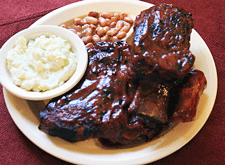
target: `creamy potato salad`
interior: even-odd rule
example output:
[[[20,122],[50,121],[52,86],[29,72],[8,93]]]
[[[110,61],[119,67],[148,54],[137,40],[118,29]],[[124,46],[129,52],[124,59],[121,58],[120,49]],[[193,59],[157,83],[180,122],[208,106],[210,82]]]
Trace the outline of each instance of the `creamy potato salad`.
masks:
[[[68,40],[64,39],[53,34],[47,35],[42,35],[32,40],[27,41],[24,37],[20,37],[17,41],[15,45],[8,53],[6,59],[7,63],[7,67],[11,75],[13,82],[18,86],[29,91],[45,91],[50,90],[57,87],[61,85],[71,77],[76,70],[77,62],[76,54],[72,50],[72,48]]]

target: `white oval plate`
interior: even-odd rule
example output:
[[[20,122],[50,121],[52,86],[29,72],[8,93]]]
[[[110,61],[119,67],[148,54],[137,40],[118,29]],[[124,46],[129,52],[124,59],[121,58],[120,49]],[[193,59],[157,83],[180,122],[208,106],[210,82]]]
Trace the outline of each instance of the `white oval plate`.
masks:
[[[93,140],[87,140],[82,142],[70,143],[57,137],[52,137],[43,132],[38,129],[39,123],[39,110],[46,104],[43,102],[38,102],[23,100],[16,97],[4,90],[5,101],[9,112],[12,118],[20,130],[35,144],[48,153],[56,157],[71,163],[82,164],[108,164],[106,165],[115,164],[141,164],[153,162],[166,156],[174,152],[183,146],[193,138],[203,126],[211,113],[215,101],[217,90],[217,74],[215,64],[212,56],[207,46],[203,40],[194,29],[191,38],[191,50],[196,57],[195,67],[203,71],[204,72],[208,82],[207,86],[199,102],[197,114],[194,121],[189,123],[180,123],[163,136],[150,142],[140,145],[128,148],[124,148],[112,149],[101,147],[97,141]],[[125,12],[134,16],[138,14],[143,10],[152,6],[151,4],[139,1],[125,1],[109,0],[107,1],[83,1],[71,4],[58,9],[46,15],[32,25],[33,26],[48,24],[58,25],[74,17],[86,14],[90,11],[106,11]]]

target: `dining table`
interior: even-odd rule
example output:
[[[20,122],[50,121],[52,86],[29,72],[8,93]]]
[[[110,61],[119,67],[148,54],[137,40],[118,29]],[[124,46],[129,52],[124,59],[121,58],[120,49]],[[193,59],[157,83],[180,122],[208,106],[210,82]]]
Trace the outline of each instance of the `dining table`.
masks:
[[[217,73],[215,81],[218,86],[215,102],[209,117],[204,125],[201,129],[188,143],[172,153],[158,160],[148,163],[154,165],[220,165],[225,164],[225,1],[223,0],[144,0],[142,1],[157,5],[161,3],[176,4],[190,11],[194,20],[194,28],[196,31],[202,38],[208,47],[215,63]],[[4,89],[0,84],[0,165],[7,165],[69,165],[71,163],[56,157],[51,154],[44,151],[27,138],[16,125],[9,112],[6,105],[4,95]],[[0,5],[0,48],[12,36],[18,32],[29,27],[38,20],[47,14],[57,9],[66,5],[79,2],[81,0],[68,0],[64,1],[60,0],[1,0]]]

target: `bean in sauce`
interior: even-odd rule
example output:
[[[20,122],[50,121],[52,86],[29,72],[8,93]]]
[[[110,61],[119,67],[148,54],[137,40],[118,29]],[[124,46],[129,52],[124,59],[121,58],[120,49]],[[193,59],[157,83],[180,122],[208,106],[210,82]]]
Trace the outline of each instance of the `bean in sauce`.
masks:
[[[129,17],[127,13],[109,12],[103,12],[101,13],[93,11],[89,11],[88,15],[74,18],[60,25],[60,26],[68,29],[75,33],[82,39],[86,46],[87,48],[95,42],[105,41],[110,42],[116,41],[124,39],[127,35],[132,26],[134,21],[131,17]]]

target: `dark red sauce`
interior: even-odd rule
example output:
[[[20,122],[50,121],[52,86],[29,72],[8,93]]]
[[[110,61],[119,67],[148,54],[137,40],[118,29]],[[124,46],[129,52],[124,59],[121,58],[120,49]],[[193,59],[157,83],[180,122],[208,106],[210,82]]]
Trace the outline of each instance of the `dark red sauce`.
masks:
[[[134,31],[132,44],[130,46],[126,41],[108,42],[98,42],[88,48],[89,64],[86,72],[84,76],[77,86],[67,93],[50,101],[44,109],[40,113],[40,127],[53,136],[58,136],[66,140],[73,142],[93,138],[97,138],[103,143],[114,144],[131,144],[148,141],[152,139],[168,126],[170,121],[182,121],[184,122],[193,120],[199,98],[206,85],[206,80],[202,72],[192,68],[195,59],[189,50],[190,45],[189,43],[191,30],[193,26],[193,21],[189,12],[177,6],[173,5],[162,4],[143,11],[137,17],[135,21]]]

